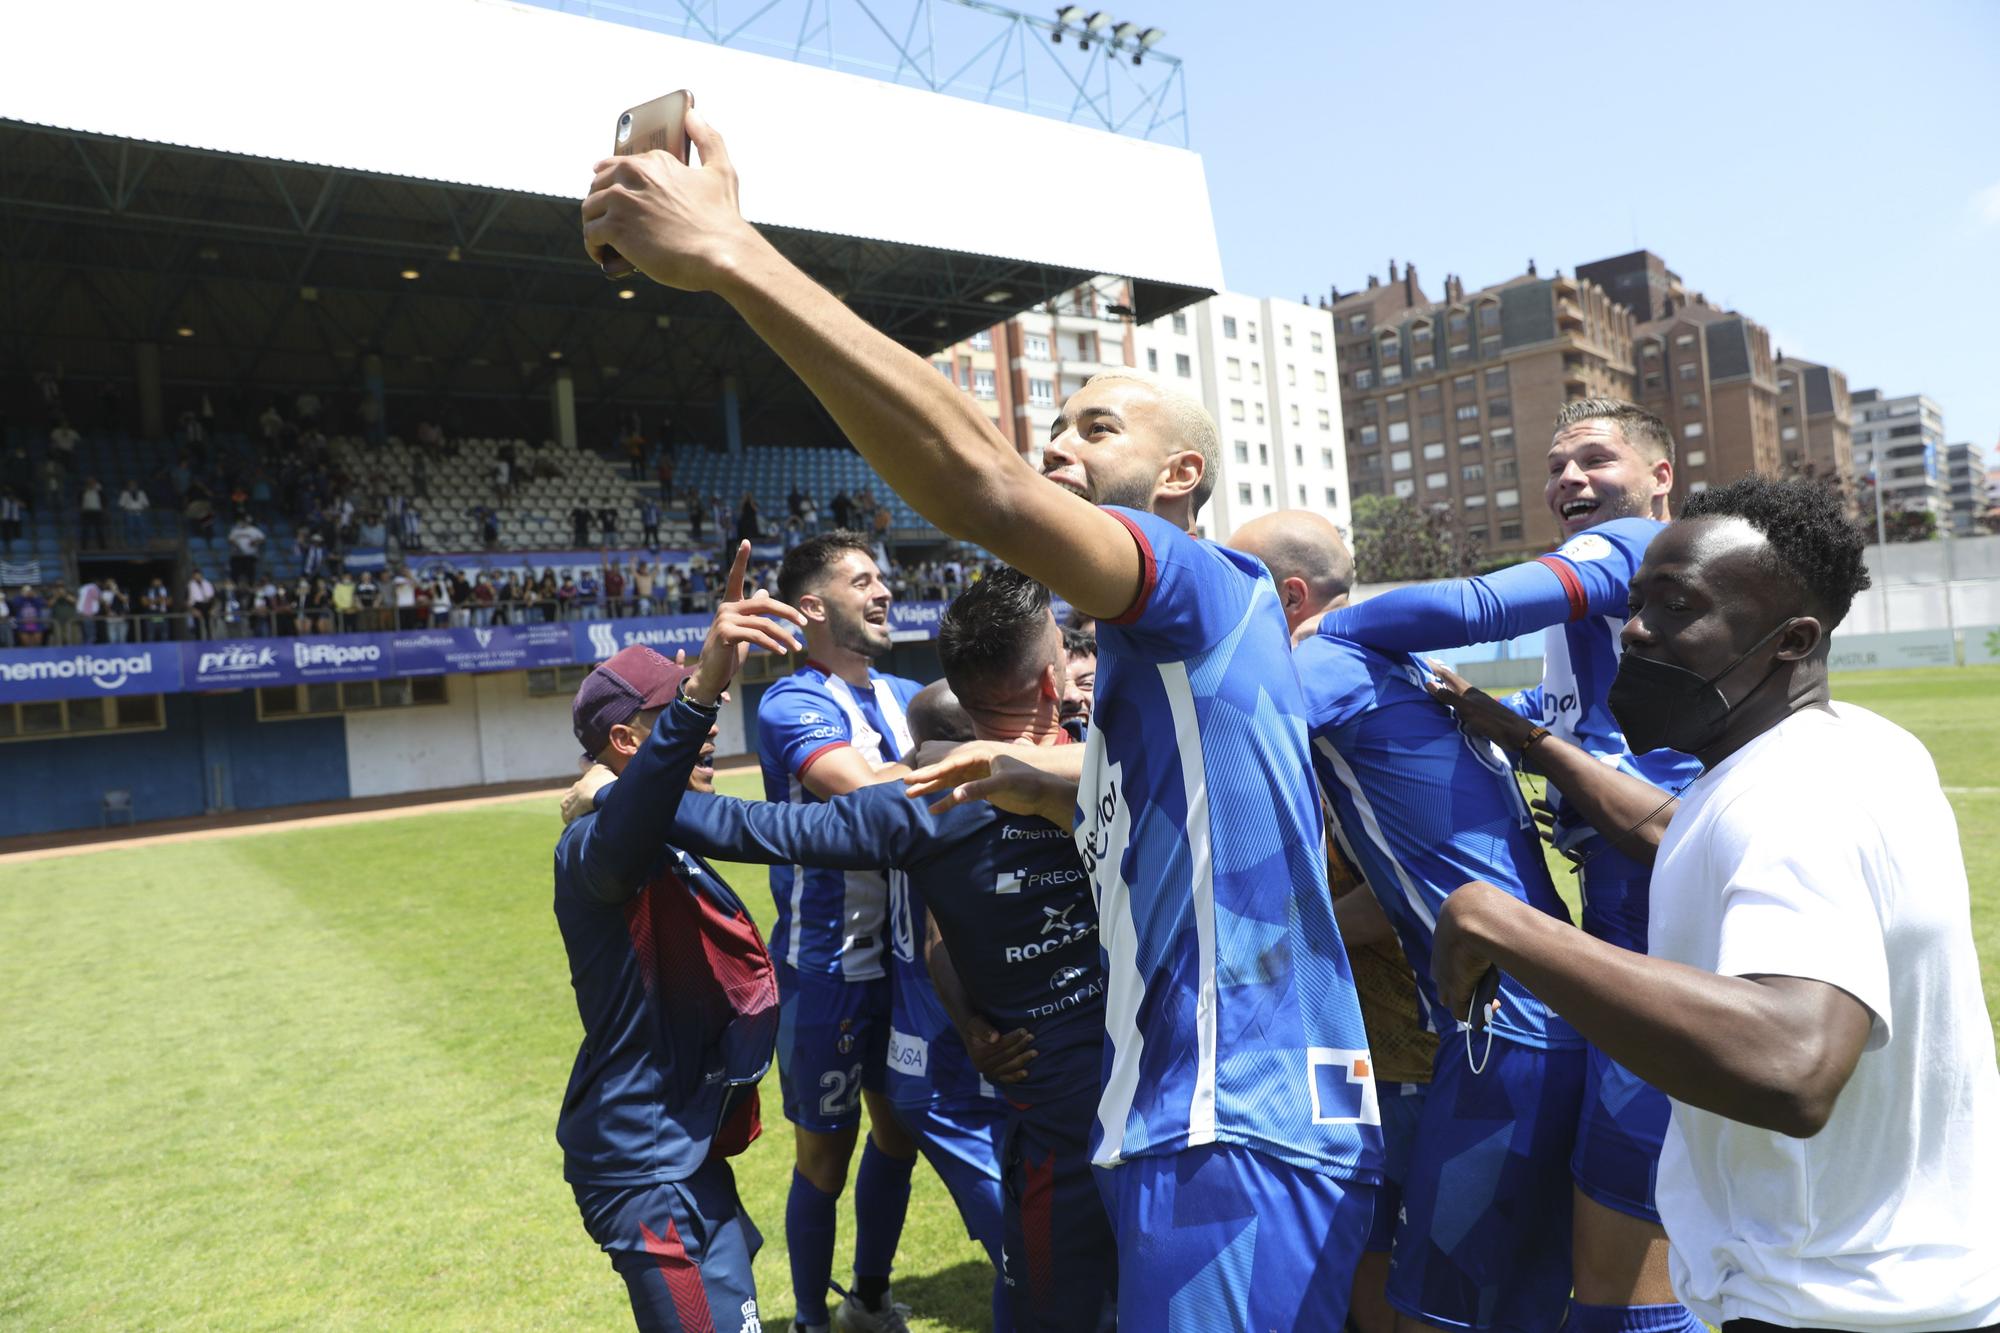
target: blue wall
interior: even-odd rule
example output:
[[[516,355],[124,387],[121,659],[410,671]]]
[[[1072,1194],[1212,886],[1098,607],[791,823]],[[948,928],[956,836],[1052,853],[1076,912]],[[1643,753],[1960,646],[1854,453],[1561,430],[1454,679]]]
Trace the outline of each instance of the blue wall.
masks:
[[[0,838],[99,826],[103,792],[121,788],[132,791],[135,819],[142,821],[202,815],[210,810],[210,769],[221,765],[223,808],[256,808],[344,798],[349,794],[345,726],[340,716],[260,724],[256,717],[253,691],[213,695],[165,695],[166,727],[159,731],[112,733],[0,745]]]

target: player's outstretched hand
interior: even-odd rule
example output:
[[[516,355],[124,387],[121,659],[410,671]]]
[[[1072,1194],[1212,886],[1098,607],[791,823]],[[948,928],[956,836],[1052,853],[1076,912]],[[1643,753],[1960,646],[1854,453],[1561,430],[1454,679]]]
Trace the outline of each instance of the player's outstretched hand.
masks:
[[[982,1018],[973,1016],[961,1027],[960,1034],[976,1070],[990,1083],[1011,1084],[1025,1080],[1029,1063],[1036,1057],[1031,1034],[1022,1028],[1003,1034]]]
[[[611,769],[600,763],[593,762],[575,784],[565,793],[560,807],[562,820],[565,827],[594,809],[597,794],[603,787],[616,780],[616,775]]]
[[[798,610],[774,599],[762,588],[746,598],[744,586],[752,546],[747,540],[740,542],[727,576],[722,601],[716,611],[693,676],[684,687],[690,700],[704,707],[715,707],[754,645],[782,655],[796,651],[797,642],[784,620],[803,627],[806,617]]]
[[[721,136],[691,107],[685,120],[689,139],[699,156],[695,165],[684,164],[665,151],[607,157],[594,164],[590,191],[581,206],[583,239],[590,258],[602,267],[607,246],[657,283],[687,290],[710,290],[746,255],[764,242],[740,213],[737,176]]]
[[[1485,692],[1472,685],[1442,662],[1432,660],[1426,663],[1436,679],[1426,682],[1426,688],[1433,698],[1452,710],[1470,733],[1494,742],[1510,752],[1519,752],[1535,730],[1537,723],[1514,712]]]
[[[1433,938],[1431,968],[1439,997],[1450,1013],[1464,1015],[1482,983],[1498,979],[1495,965],[1478,944],[1479,927],[1477,921],[1482,913],[1505,910],[1519,901],[1492,885],[1476,880],[1461,887],[1448,896],[1438,916]],[[1498,1009],[1497,1001],[1475,1016],[1475,1029],[1482,1027],[1493,1009]]]
[[[914,798],[936,797],[928,808],[940,814],[969,801],[984,800],[1007,812],[1041,817],[1064,828],[1072,827],[1085,746],[1002,745],[961,754],[957,751],[940,763],[913,772],[905,778],[906,794]]]

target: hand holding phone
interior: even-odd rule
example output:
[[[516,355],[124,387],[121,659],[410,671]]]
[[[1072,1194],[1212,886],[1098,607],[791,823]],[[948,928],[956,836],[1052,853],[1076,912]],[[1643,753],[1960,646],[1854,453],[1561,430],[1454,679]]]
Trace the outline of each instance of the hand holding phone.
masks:
[[[618,119],[614,141],[613,155],[625,155],[665,150],[685,164],[689,161],[689,141],[685,125],[687,111],[693,104],[693,94],[685,88],[624,111]],[[607,246],[599,263],[607,279],[622,280],[637,272],[636,266]]]

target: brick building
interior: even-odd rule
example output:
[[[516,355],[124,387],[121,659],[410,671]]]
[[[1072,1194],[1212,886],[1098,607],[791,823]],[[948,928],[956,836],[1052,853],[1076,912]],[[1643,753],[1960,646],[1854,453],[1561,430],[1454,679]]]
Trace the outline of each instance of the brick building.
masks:
[[[1778,364],[1778,413],[1780,458],[1785,474],[1836,478],[1850,496],[1854,480],[1851,399],[1845,375],[1837,369],[1780,353]]]

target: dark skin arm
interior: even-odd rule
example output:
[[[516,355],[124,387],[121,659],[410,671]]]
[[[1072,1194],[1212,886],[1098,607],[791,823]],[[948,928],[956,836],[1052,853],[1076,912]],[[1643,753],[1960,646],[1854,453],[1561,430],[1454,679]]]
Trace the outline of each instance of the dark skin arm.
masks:
[[[1679,801],[1645,781],[1601,762],[1581,748],[1549,734],[1527,746],[1538,724],[1512,711],[1435,660],[1428,664],[1438,680],[1426,683],[1431,696],[1453,710],[1468,731],[1495,742],[1544,776],[1587,821],[1622,853],[1643,864],[1650,864]]]
[[[1437,922],[1432,971],[1445,1004],[1462,1013],[1480,978],[1494,966],[1513,976],[1613,1059],[1675,1099],[1739,1122],[1803,1139],[1823,1129],[1863,1050],[1872,1023],[1867,1009],[1845,991],[1824,982],[1785,976],[1729,977],[1619,948],[1529,906],[1491,885],[1474,881],[1451,894]]]
[[[959,1032],[976,1069],[992,1084],[1018,1083],[1024,1080],[1028,1063],[1035,1057],[1032,1035],[1022,1028],[1003,1035],[978,1013],[957,972],[933,917],[927,925],[926,960],[935,993]]]

